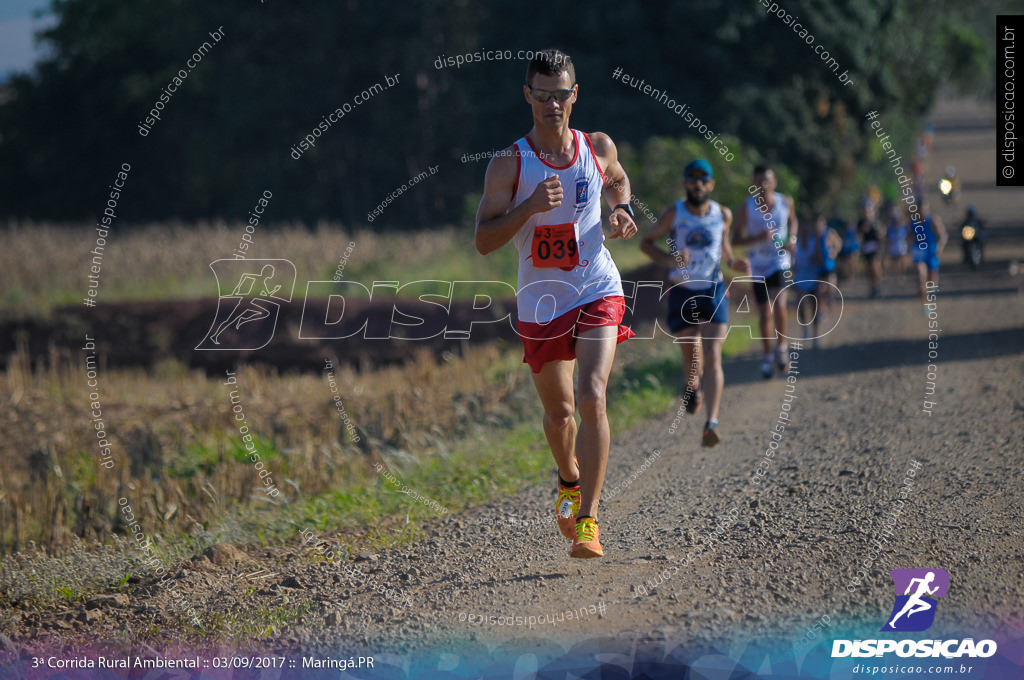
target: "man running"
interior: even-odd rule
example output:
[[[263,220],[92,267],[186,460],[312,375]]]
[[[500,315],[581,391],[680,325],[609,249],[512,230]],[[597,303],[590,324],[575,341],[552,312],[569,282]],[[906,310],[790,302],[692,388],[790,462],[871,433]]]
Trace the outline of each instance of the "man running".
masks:
[[[637,231],[630,206],[629,181],[617,158],[616,146],[606,134],[596,132],[591,135],[569,128],[569,119],[578,94],[573,61],[559,50],[544,50],[529,63],[523,94],[532,109],[533,129],[490,162],[476,219],[476,248],[484,256],[512,241],[519,253],[517,306],[518,330],[544,410],[543,428],[559,472],[559,490],[556,508],[559,530],[573,541],[569,556],[580,558],[603,556],[596,517],[611,442],[606,410],[606,388],[617,344],[634,335],[621,323],[625,308],[620,275],[603,242],[600,197],[612,207],[609,238],[631,238]],[[579,396],[575,399],[572,374],[579,365]],[[573,416],[578,403],[581,424],[578,430]],[[570,187],[565,201],[564,186]]]
[[[820,322],[824,319],[831,301],[831,292],[835,286],[836,255],[841,247],[841,237],[828,227],[824,215],[817,215],[813,224],[801,224],[798,230],[798,238],[793,257],[794,286],[798,299],[796,304],[798,322],[804,329],[803,337],[805,341],[811,340],[814,348],[818,348]]]
[[[788,349],[786,341],[787,311],[787,296],[783,289],[792,281],[790,257],[796,242],[797,224],[793,199],[775,191],[777,183],[773,170],[764,164],[754,168],[753,183],[749,189],[750,196],[738,209],[736,215],[737,229],[733,231],[732,246],[749,245],[749,256],[752,276],[764,279],[753,283],[754,293],[758,308],[761,336],[764,353],[761,370],[764,379],[771,379],[776,365],[782,374],[788,371]],[[772,354],[772,337],[776,340],[774,364]]]
[[[886,240],[888,249],[890,276],[892,271],[897,274],[899,282],[903,282],[907,266],[907,257],[909,253],[908,239],[909,227],[899,205],[893,205],[890,210],[886,232]]]
[[[702,446],[713,447],[719,443],[718,420],[724,377],[722,366],[722,346],[728,330],[728,308],[721,268],[722,262],[743,275],[750,272],[749,260],[734,258],[728,234],[732,219],[732,212],[709,198],[715,186],[712,167],[707,160],[698,159],[689,163],[682,172],[686,197],[664,211],[642,240],[641,248],[654,262],[670,268],[669,278],[675,285],[669,291],[668,326],[681,346],[685,379],[684,404],[689,414],[699,411],[704,389],[707,393],[707,419],[702,436]],[[656,243],[670,233],[671,253],[662,250]]]
[[[938,584],[933,588],[928,588],[935,578],[935,573],[929,571],[924,578],[919,578],[911,579],[905,592],[904,595],[910,595],[903,608],[893,618],[888,624],[888,628],[894,628],[897,620],[906,614],[908,618],[914,614],[931,609],[934,605],[922,599],[924,595],[932,595],[939,590]],[[910,594],[916,582],[918,584],[916,592]]]
[[[923,198],[920,203],[920,209],[921,221],[913,223],[912,227],[914,243],[911,247],[913,260],[916,264],[918,272],[918,292],[922,303],[927,303],[927,284],[931,282],[930,288],[935,288],[938,283],[939,258],[948,240],[948,235],[941,219],[937,216],[931,216],[929,202]]]
[[[870,298],[874,299],[880,297],[881,291],[882,270],[879,251],[881,243],[880,225],[877,219],[876,207],[874,202],[871,198],[865,197],[861,205],[862,215],[857,225],[857,232],[861,241],[861,253],[868,275],[870,286]]]

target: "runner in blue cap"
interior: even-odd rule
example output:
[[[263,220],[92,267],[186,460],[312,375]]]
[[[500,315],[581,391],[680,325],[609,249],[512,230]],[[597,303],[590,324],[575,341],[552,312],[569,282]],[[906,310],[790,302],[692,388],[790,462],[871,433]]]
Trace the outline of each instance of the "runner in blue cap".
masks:
[[[917,267],[919,284],[918,288],[919,296],[923,304],[927,304],[928,300],[927,294],[929,289],[937,289],[938,281],[939,258],[948,240],[948,234],[941,219],[931,214],[930,206],[927,199],[921,199],[920,204],[921,221],[912,221],[912,227],[914,242],[912,249],[912,258]]]
[[[686,198],[679,200],[664,212],[643,239],[641,249],[655,262],[670,268],[669,278],[673,285],[669,292],[668,327],[681,345],[685,380],[683,400],[687,413],[697,413],[705,390],[707,394],[707,419],[702,436],[703,446],[712,447],[719,443],[718,420],[724,377],[722,366],[722,346],[728,331],[728,309],[721,267],[723,261],[739,273],[749,273],[749,261],[734,258],[728,234],[732,219],[731,211],[709,198],[714,188],[713,169],[705,159],[691,161],[684,169],[683,176]],[[670,251],[666,252],[657,243],[667,236]]]

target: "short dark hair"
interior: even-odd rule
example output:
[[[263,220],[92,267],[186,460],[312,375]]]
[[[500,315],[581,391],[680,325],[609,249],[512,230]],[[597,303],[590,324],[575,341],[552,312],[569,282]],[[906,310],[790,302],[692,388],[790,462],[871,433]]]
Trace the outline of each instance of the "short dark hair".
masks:
[[[767,164],[759,164],[754,168],[753,173],[754,175],[761,174],[765,174],[772,169],[771,165]]]
[[[538,74],[550,76],[558,76],[563,72],[568,73],[572,85],[576,85],[576,78],[574,66],[571,58],[567,54],[557,49],[551,48],[536,52],[534,58],[530,61],[526,75],[526,87],[532,87],[532,78]]]

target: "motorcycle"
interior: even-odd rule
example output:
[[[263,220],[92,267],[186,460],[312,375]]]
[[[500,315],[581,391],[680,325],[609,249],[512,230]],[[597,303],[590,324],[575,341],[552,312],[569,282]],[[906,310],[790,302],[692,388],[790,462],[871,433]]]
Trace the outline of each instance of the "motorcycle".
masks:
[[[971,270],[975,270],[982,264],[983,258],[983,238],[981,230],[977,224],[968,223],[964,223],[961,229],[961,233],[963,256],[963,262],[969,266]]]
[[[948,177],[943,177],[938,183],[938,187],[944,201],[947,206],[953,206],[958,202],[959,196],[959,189],[957,188],[954,180]]]
[[[945,169],[945,173],[938,183],[938,189],[943,198],[944,202],[947,206],[952,206],[958,203],[960,195],[959,181],[957,177],[956,168],[949,164]]]

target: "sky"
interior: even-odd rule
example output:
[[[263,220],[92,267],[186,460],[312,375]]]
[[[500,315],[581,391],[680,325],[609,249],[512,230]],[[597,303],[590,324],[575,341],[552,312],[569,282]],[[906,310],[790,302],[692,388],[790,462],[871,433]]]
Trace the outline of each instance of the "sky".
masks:
[[[37,10],[49,10],[50,0],[0,0],[0,81],[6,80],[11,72],[29,70],[39,55],[34,43],[33,36],[34,31],[47,25],[47,19],[37,19],[33,16]]]

